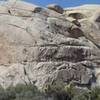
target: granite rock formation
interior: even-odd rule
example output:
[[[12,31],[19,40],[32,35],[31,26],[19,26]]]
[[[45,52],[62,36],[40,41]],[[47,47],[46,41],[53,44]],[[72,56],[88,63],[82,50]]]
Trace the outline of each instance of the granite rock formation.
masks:
[[[98,69],[100,66],[100,9],[99,11],[100,7],[99,5],[86,5],[78,7],[72,8],[67,8],[63,9],[64,13],[59,13],[59,12],[52,9],[45,8],[24,2],[20,1],[6,1],[0,3],[0,85],[1,85],[6,88],[7,87],[11,85],[15,85],[20,83],[25,84],[31,83],[31,84],[35,83],[39,88],[43,87],[43,85],[49,82],[52,83],[56,81],[59,81],[68,82],[72,81],[81,87],[90,85],[94,82],[97,82],[94,78],[95,75],[95,78],[97,73],[96,73],[95,69]],[[97,11],[98,8],[98,13]]]

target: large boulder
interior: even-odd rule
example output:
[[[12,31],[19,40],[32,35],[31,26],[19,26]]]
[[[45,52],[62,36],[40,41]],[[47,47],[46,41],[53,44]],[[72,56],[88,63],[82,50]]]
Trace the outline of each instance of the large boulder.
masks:
[[[95,12],[99,11],[100,13],[100,5],[92,4],[88,4],[90,5],[87,4],[85,5],[83,5],[76,7],[65,8],[64,11],[65,15],[68,16],[72,17],[76,19],[79,19],[88,18],[94,15],[95,13]],[[98,10],[97,11],[97,9],[98,9]]]
[[[56,4],[51,4],[47,5],[47,8],[55,11],[62,14],[64,11],[62,7]]]
[[[98,23],[94,22],[96,21],[91,21],[87,19],[83,20],[79,19],[79,21],[78,22],[76,18],[74,22],[70,20],[69,19],[69,15],[67,19],[63,14],[60,14],[52,10],[33,5],[25,2],[20,1],[16,1],[16,3],[9,1],[6,2],[2,2],[0,5],[0,16],[0,70],[0,85],[1,85],[6,88],[7,87],[12,85],[16,86],[15,85],[20,83],[25,84],[34,83],[40,88],[42,88],[44,84],[57,81],[59,80],[64,82],[68,82],[72,81],[76,83],[77,85],[82,87],[83,86],[91,85],[92,83],[91,79],[92,79],[95,74],[95,68],[99,68],[100,66],[100,51],[98,47],[100,42],[99,36],[100,36],[97,32],[100,32],[99,27],[97,30]],[[88,36],[93,33],[93,37]]]

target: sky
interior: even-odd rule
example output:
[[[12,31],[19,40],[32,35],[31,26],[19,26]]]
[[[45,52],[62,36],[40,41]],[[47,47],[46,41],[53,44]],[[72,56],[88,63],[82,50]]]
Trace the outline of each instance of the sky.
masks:
[[[60,6],[65,7],[69,7],[78,6],[84,4],[100,4],[100,0],[24,0],[26,1],[40,6],[45,6],[51,3],[59,4]]]

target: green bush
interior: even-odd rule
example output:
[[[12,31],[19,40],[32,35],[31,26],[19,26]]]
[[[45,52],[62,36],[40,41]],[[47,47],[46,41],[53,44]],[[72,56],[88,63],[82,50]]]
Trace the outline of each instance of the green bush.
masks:
[[[26,85],[28,86],[19,84],[15,87],[10,87],[6,89],[2,89],[4,88],[0,87],[0,100],[41,100],[39,99],[44,100],[45,96],[42,94],[44,93],[42,93],[38,90],[36,86],[32,85]]]
[[[28,84],[30,85],[25,85],[19,84],[14,87],[12,87],[12,86],[6,89],[5,89],[0,86],[0,100],[48,100],[49,96],[50,98],[51,96],[52,100],[100,100],[100,87],[96,87],[89,90],[90,89],[84,89],[86,90],[78,88],[72,83],[68,84],[61,82],[57,82],[53,84],[46,84],[43,89],[43,91],[38,90],[36,86],[34,85]]]
[[[43,88],[45,93],[49,96],[51,96],[55,99],[53,100],[100,100],[100,87],[95,87],[95,88],[88,90],[90,89],[85,89],[77,88],[73,83],[67,84],[59,82],[58,82],[54,84],[48,84]]]
[[[46,96],[52,96],[54,100],[71,100],[71,99],[74,95],[74,89],[75,89],[73,85],[74,84],[69,84],[69,85],[65,83],[61,82],[57,82],[55,83],[51,85],[52,84],[48,84],[43,88],[44,92],[48,95]]]
[[[90,95],[91,93],[91,100],[100,100],[100,87],[96,87],[92,89]]]

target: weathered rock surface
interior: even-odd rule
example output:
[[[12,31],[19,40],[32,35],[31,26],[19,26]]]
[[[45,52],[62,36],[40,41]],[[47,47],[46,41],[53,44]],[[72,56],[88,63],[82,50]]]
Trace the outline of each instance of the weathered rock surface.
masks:
[[[0,83],[3,87],[7,87],[11,85],[15,85],[19,83],[27,84],[30,83],[35,83],[40,88],[46,83],[51,82],[51,83],[58,80],[62,81],[67,82],[73,81],[74,82],[80,86],[84,86],[91,85],[91,84],[93,77],[93,73],[95,76],[95,68],[99,68],[100,66],[100,34],[99,12],[95,13],[93,13],[97,8],[100,9],[100,5],[90,6],[86,6],[91,8],[87,9],[89,10],[84,9],[86,8],[85,6],[75,8],[69,8],[67,12],[65,9],[65,13],[61,14],[56,11],[30,4],[20,1],[13,2],[9,1],[10,2],[2,2],[0,5]],[[91,16],[87,15],[88,12],[90,12]],[[76,14],[73,15],[74,10]],[[84,10],[84,14],[83,15],[83,10]]]
[[[46,6],[48,7],[47,8],[55,11],[62,14],[64,12],[63,8],[58,5],[54,4],[50,4]]]

